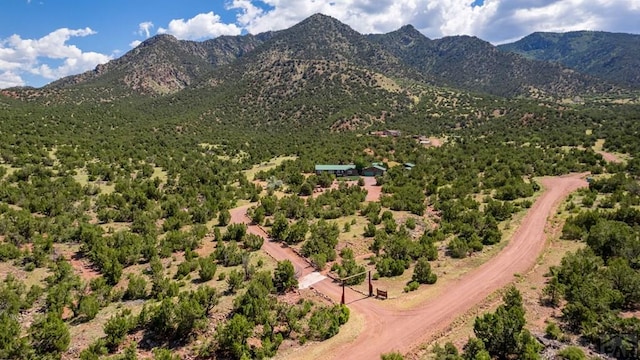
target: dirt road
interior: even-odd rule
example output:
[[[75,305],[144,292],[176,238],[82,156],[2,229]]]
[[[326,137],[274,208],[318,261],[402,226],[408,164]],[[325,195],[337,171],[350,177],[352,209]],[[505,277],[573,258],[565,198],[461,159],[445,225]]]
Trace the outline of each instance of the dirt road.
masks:
[[[520,227],[509,241],[508,245],[496,256],[475,270],[452,282],[441,291],[441,295],[432,299],[421,303],[409,310],[398,310],[393,308],[393,299],[383,306],[379,301],[372,299],[365,299],[359,294],[349,291],[346,298],[363,300],[349,302],[350,310],[364,316],[365,327],[355,340],[331,349],[326,353],[319,353],[312,347],[295,354],[289,354],[289,358],[309,359],[313,358],[356,359],[379,359],[380,354],[392,351],[405,352],[427,341],[433,336],[444,329],[458,316],[466,312],[493,292],[514,281],[514,274],[526,272],[533,267],[546,242],[544,230],[548,216],[552,214],[560,200],[576,189],[586,186],[585,174],[573,174],[568,176],[544,178],[540,181],[545,189],[524,218]],[[312,271],[306,262],[289,249],[266,240],[263,249],[278,260],[288,258],[303,275]],[[317,290],[339,302],[342,289],[336,284],[326,280],[314,285]],[[244,213],[245,207],[232,210],[232,220],[239,222],[249,222]],[[263,235],[258,227],[250,226],[249,231]]]

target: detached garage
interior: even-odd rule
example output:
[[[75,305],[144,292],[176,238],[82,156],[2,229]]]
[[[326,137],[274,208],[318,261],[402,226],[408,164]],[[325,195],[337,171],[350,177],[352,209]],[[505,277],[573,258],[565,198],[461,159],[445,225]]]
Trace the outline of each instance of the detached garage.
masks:
[[[383,176],[385,173],[387,169],[384,167],[376,164],[366,168],[363,168],[361,172],[363,176],[371,177],[378,176]]]

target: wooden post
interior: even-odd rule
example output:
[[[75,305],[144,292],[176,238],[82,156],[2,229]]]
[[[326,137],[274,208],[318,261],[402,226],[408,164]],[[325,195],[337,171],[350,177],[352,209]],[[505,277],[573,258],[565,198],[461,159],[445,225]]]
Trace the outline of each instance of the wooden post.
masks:
[[[342,283],[342,293],[341,304],[345,305],[345,281],[348,279],[355,278],[353,277],[364,275],[362,274],[366,274],[367,271],[364,271],[359,273],[340,279],[339,279]],[[372,289],[371,284],[370,282],[370,293],[372,293]],[[370,272],[369,270],[369,274],[370,276]]]
[[[371,271],[370,269],[368,273],[369,287],[369,297],[373,296],[373,289],[371,277]]]

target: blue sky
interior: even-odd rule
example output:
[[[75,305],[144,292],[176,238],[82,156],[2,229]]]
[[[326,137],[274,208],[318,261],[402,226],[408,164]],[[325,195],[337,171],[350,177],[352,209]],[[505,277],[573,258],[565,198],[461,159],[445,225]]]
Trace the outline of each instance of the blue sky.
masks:
[[[15,86],[40,86],[62,77],[93,69],[96,65],[118,57],[149,37],[161,33],[169,33],[181,39],[202,40],[219,36],[261,32],[286,28],[315,13],[323,13],[339,19],[361,33],[376,33],[392,31],[406,24],[411,24],[430,38],[464,34],[476,36],[496,44],[515,40],[535,31],[601,30],[606,31],[640,33],[640,0],[260,0],[0,0],[0,88]]]

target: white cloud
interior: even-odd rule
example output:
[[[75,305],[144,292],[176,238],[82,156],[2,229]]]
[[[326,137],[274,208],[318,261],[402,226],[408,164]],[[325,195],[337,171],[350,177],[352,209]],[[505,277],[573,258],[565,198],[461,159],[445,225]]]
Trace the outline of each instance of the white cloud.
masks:
[[[150,37],[150,30],[154,28],[154,24],[152,22],[148,21],[147,22],[143,22],[139,24],[138,34],[145,37],[146,38]]]
[[[23,39],[18,35],[13,35],[6,39],[0,40],[0,69],[1,77],[0,84],[11,83],[20,85],[24,82],[21,74],[31,73],[51,80],[85,71],[93,68],[98,64],[107,62],[111,56],[95,52],[84,52],[74,45],[66,44],[73,37],[82,37],[96,34],[91,28],[77,29],[60,28],[39,39]],[[55,60],[56,66],[49,65],[51,60]]]
[[[474,35],[491,42],[497,43],[521,37],[535,31],[569,31],[583,29],[640,33],[638,19],[640,15],[640,0],[484,0],[483,5],[473,6],[474,0],[267,0],[260,1],[268,5],[269,10],[263,10],[255,0],[234,0],[229,3],[228,7],[239,12],[237,16],[237,23],[250,33],[256,33],[287,28],[315,13],[323,13],[334,17],[363,33],[380,33],[392,31],[406,24],[412,24],[430,38],[438,38],[451,35]]]
[[[19,86],[23,86],[26,84],[25,83],[21,77],[17,74],[11,71],[3,71],[5,72],[0,72],[0,89]]]
[[[241,29],[237,24],[226,24],[222,22],[220,16],[211,12],[199,14],[192,18],[185,21],[184,19],[177,19],[171,20],[167,28],[160,27],[157,33],[164,34],[170,34],[179,39],[193,40],[197,40],[217,37],[221,35],[240,35]]]
[[[245,27],[249,26],[253,20],[260,17],[264,13],[263,9],[253,4],[251,0],[234,0],[229,4],[227,5],[227,9],[240,9],[240,12],[237,16],[237,21],[240,26]]]
[[[135,48],[136,47],[142,43],[143,42],[139,40],[136,40],[132,41],[129,45],[131,48]]]

